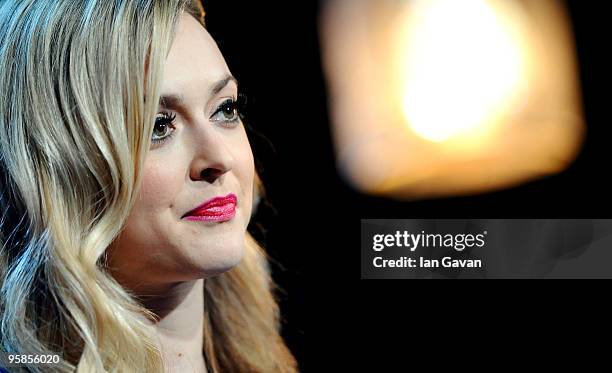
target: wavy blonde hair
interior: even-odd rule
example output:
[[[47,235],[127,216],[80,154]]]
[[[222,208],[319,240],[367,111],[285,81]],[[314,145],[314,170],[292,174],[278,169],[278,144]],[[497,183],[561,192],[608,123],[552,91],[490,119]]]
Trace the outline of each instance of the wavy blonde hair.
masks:
[[[198,3],[187,0],[108,0],[52,1],[20,0],[0,3],[0,223],[0,350],[9,353],[48,355],[59,354],[62,358],[55,370],[63,372],[163,372],[164,366],[159,345],[149,320],[156,318],[110,275],[105,266],[105,251],[119,234],[138,195],[143,165],[150,143],[163,68],[181,12],[187,11],[203,24],[203,11]],[[296,363],[280,336],[279,314],[265,254],[252,237],[247,235],[244,259],[236,268],[204,281],[204,353],[209,372],[296,372]],[[44,367],[31,366],[31,371],[42,371]]]

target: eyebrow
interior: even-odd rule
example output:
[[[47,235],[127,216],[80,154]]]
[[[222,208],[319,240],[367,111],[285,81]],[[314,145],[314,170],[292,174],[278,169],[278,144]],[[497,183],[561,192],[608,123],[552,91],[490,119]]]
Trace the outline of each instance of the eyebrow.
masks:
[[[179,108],[184,107],[184,96],[181,94],[164,94],[160,96],[159,106],[166,108]],[[223,89],[231,82],[233,82],[238,86],[238,82],[236,78],[230,75],[228,75],[215,83],[210,90],[210,95],[213,96],[219,93]]]

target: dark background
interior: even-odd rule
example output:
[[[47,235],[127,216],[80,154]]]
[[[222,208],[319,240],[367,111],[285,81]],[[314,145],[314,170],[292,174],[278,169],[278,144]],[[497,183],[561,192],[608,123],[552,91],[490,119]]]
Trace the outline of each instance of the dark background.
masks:
[[[320,64],[317,29],[318,5],[316,1],[250,1],[204,0],[207,26],[248,98],[247,122],[252,129],[250,138],[266,188],[269,204],[262,206],[250,229],[263,242],[274,261],[274,278],[282,289],[280,302],[284,320],[284,336],[299,362],[302,372],[328,371],[329,365],[360,368],[360,363],[380,342],[378,328],[394,330],[402,324],[402,315],[397,313],[398,305],[427,293],[427,299],[418,298],[418,307],[412,308],[418,317],[441,312],[430,303],[436,296],[401,282],[376,282],[360,280],[359,265],[360,218],[609,218],[612,202],[608,195],[612,185],[609,177],[610,125],[610,70],[608,18],[604,2],[567,1],[574,24],[588,133],[583,150],[576,162],[563,173],[513,189],[474,196],[405,203],[364,196],[351,190],[339,177],[335,167],[327,113],[325,84]],[[349,352],[338,353],[337,349],[347,347]],[[451,294],[438,294],[442,298]]]

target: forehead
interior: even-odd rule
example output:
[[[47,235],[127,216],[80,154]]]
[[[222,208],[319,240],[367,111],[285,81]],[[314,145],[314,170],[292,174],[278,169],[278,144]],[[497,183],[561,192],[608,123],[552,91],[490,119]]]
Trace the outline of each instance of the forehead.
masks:
[[[201,24],[190,15],[185,13],[180,17],[172,45],[166,61],[162,82],[162,92],[177,92],[188,96],[192,94],[200,95],[221,79],[229,74],[229,69],[215,42]]]

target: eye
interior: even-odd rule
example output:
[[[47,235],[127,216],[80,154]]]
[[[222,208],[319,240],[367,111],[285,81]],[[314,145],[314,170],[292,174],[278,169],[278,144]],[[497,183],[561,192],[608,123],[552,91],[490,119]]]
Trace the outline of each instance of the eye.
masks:
[[[241,112],[241,105],[240,103],[243,96],[241,95],[238,100],[232,99],[228,99],[218,106],[218,107],[211,117],[211,121],[216,122],[221,122],[230,124],[238,122],[240,118]]]
[[[157,144],[165,141],[169,139],[172,135],[175,129],[173,123],[176,117],[176,114],[163,113],[159,113],[156,118],[154,126],[151,140],[153,144]]]

